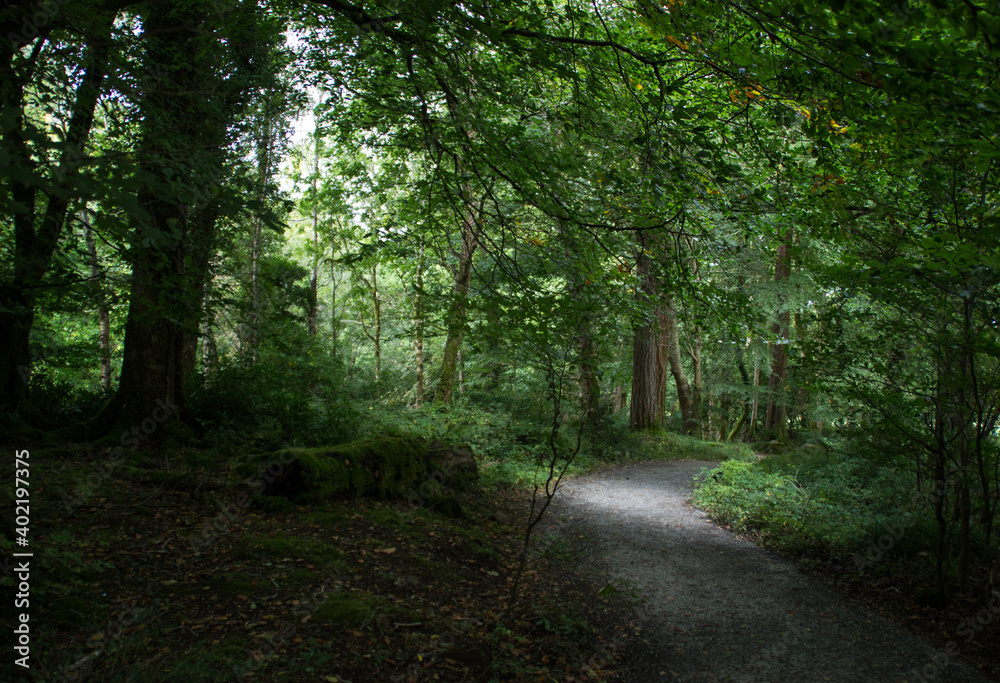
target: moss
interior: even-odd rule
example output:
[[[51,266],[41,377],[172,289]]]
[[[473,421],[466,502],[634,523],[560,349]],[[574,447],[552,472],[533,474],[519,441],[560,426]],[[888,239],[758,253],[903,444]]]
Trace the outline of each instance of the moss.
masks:
[[[300,519],[307,524],[314,524],[328,530],[342,525],[350,520],[350,517],[346,514],[321,510],[316,511],[310,511],[300,515]]]
[[[362,626],[372,620],[378,620],[384,625],[389,625],[394,622],[416,622],[425,619],[421,613],[389,601],[384,598],[374,595],[341,592],[330,595],[324,603],[317,608],[312,618],[319,623],[326,623],[346,628]]]
[[[313,615],[313,620],[319,623],[327,623],[345,628],[361,626],[372,618],[374,611],[363,596],[359,596],[347,593],[335,593],[327,598],[316,610]]]
[[[370,496],[384,499],[401,496],[421,482],[427,467],[427,447],[417,438],[383,437],[367,441],[351,443],[331,448],[293,448],[264,456],[259,462],[290,462],[274,477],[280,485],[276,489],[295,498],[299,493],[304,501],[317,501],[348,497]]]
[[[397,528],[401,527],[404,521],[401,515],[395,510],[388,508],[374,508],[367,511],[366,515],[369,520],[375,524],[382,526]]]
[[[342,555],[339,550],[314,539],[291,536],[260,536],[249,540],[249,545],[253,554],[275,558],[283,558],[287,557],[295,559],[334,561],[340,560]]]
[[[455,499],[441,494],[437,494],[431,498],[429,502],[432,509],[448,517],[455,519],[465,518],[465,513],[461,506]]]
[[[304,581],[308,582],[316,579],[318,574],[316,571],[305,568],[295,568],[288,572],[287,577],[288,579],[298,581]]]

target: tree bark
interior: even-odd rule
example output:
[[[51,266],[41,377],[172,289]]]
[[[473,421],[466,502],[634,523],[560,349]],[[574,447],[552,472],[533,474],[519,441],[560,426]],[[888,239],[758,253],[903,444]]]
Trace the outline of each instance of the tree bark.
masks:
[[[207,98],[205,92],[218,92],[226,100],[212,60],[221,48],[213,32],[202,25],[211,14],[198,7],[158,0],[149,4],[143,27],[145,72],[149,75],[140,109],[143,117],[141,138],[135,158],[146,176],[158,179],[138,190],[137,203],[142,211],[133,217],[131,286],[120,384],[115,398],[90,426],[98,433],[113,429],[116,424],[127,430],[122,437],[122,445],[135,446],[150,439],[158,440],[169,433],[184,411],[184,353],[186,336],[195,334],[199,323],[205,273],[201,264],[207,263],[215,221],[213,188],[221,177],[223,148],[234,106]],[[178,56],[200,54],[196,62]]]
[[[671,300],[667,299],[661,315],[661,329],[665,331],[666,355],[676,388],[682,417],[682,430],[684,434],[693,435],[697,432],[697,423],[692,389],[683,367],[676,310]]]
[[[585,328],[579,337],[578,346],[580,360],[579,367],[580,401],[584,418],[589,424],[596,426],[600,418],[600,384],[597,372],[597,348],[590,330],[590,319],[584,321]]]
[[[629,423],[631,428],[637,430],[649,430],[660,426],[664,409],[658,405],[660,372],[656,371],[661,358],[659,347],[659,324],[649,321],[635,328],[633,342],[633,364]],[[649,256],[644,252],[639,255],[637,263],[637,274],[640,279],[640,287],[636,293],[637,301],[648,304],[656,295],[656,288]]]
[[[477,221],[476,213],[467,189],[463,193],[465,197],[465,216],[462,227],[461,246],[455,277],[452,301],[448,311],[446,343],[443,352],[440,376],[435,393],[435,401],[439,403],[451,403],[458,367],[458,361],[467,313],[468,297],[471,284],[471,277],[474,254],[478,246],[478,240],[476,235]]]
[[[312,237],[313,244],[312,267],[309,292],[307,324],[309,334],[315,337],[318,331],[318,294],[319,250],[318,224],[319,220],[318,183],[320,147],[319,124],[317,119],[314,135],[314,158],[312,180],[312,194],[313,204],[311,213]]]
[[[378,287],[378,262],[376,259],[370,267],[369,277],[360,276],[371,297],[373,318],[371,329],[362,314],[361,319],[362,328],[365,334],[373,344],[375,381],[379,382],[381,378],[381,331],[382,325],[380,293]]]
[[[416,374],[415,401],[415,407],[421,407],[425,400],[424,336],[423,285],[424,251],[424,246],[422,240],[418,247],[418,251],[413,299],[414,319],[413,317],[414,335],[415,368]]]

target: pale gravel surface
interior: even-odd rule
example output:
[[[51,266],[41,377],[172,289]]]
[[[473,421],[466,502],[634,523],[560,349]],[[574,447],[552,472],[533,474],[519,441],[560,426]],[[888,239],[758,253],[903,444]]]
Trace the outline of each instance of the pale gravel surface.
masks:
[[[641,633],[632,637],[614,680],[626,683],[648,683],[660,681],[792,682],[831,681],[981,681],[966,665],[929,646],[903,628],[872,613],[797,570],[795,565],[713,524],[704,513],[688,503],[695,474],[718,463],[687,460],[637,464],[613,468],[563,483],[545,527],[577,542],[583,537],[591,553],[587,561],[602,580],[612,580],[625,591],[629,585],[646,599],[636,607]],[[948,664],[930,679],[912,674],[935,661]]]

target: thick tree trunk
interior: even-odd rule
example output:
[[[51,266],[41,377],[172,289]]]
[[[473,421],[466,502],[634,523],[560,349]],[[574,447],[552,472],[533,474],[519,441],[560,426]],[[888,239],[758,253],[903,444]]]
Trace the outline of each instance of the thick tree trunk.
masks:
[[[115,423],[127,430],[122,437],[122,445],[135,446],[147,440],[165,437],[183,412],[185,402],[183,382],[185,337],[197,333],[205,276],[203,264],[208,263],[215,220],[213,192],[221,172],[221,152],[231,111],[221,110],[219,102],[210,102],[204,93],[221,87],[211,62],[217,39],[201,25],[207,15],[201,8],[159,0],[151,3],[143,25],[146,71],[150,75],[141,109],[143,116],[142,137],[137,154],[138,165],[148,176],[162,180],[138,191],[137,202],[143,213],[133,219],[131,292],[125,335],[121,379],[116,397],[91,426],[97,432],[112,428]],[[164,187],[185,187],[182,196],[170,196]],[[178,55],[202,54],[200,61],[181,59]]]
[[[633,364],[629,424],[632,429],[639,430],[653,429],[660,426],[664,409],[659,405],[659,392],[661,373],[658,373],[658,364],[662,359],[659,347],[659,323],[650,321],[639,326],[634,330],[633,347]],[[647,303],[655,297],[656,289],[649,256],[644,253],[640,253],[637,264],[637,274],[640,279],[640,288],[636,294],[638,301]]]
[[[441,403],[451,403],[458,367],[458,361],[467,313],[468,297],[471,284],[473,257],[478,245],[476,233],[476,216],[470,200],[466,195],[466,212],[462,227],[461,246],[455,277],[452,302],[449,308],[447,322],[447,336],[442,358],[441,371],[435,394],[435,401]]]
[[[585,330],[580,336],[578,342],[579,355],[580,359],[579,366],[580,401],[584,419],[590,424],[596,426],[600,418],[600,384],[597,372],[597,349],[590,331],[590,320],[585,320]]]

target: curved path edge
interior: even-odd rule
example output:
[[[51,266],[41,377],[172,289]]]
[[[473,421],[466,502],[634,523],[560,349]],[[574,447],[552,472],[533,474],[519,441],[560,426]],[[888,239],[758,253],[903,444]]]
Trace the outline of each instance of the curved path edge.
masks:
[[[544,524],[545,532],[577,542],[586,538],[589,567],[621,590],[637,592],[644,597],[635,615],[642,629],[625,648],[613,681],[644,683],[659,681],[734,682],[744,683],[775,682],[849,681],[853,682],[986,681],[961,661],[927,644],[902,627],[876,615],[799,571],[794,564],[717,526],[689,502],[695,476],[718,463],[709,461],[676,460],[618,466],[562,483]]]

